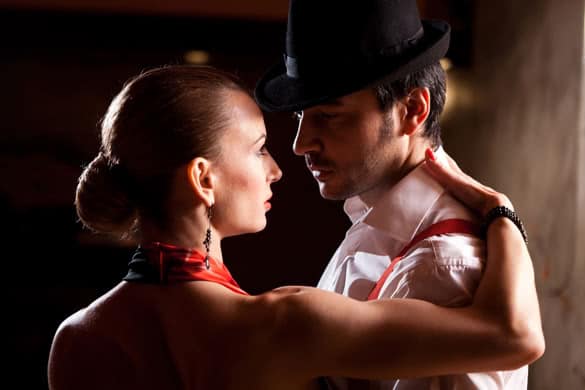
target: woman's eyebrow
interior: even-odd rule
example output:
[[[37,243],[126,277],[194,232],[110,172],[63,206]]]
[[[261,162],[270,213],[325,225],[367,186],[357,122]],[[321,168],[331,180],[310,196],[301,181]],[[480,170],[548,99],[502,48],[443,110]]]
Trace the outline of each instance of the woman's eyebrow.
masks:
[[[266,139],[267,137],[267,136],[265,133],[263,134],[253,143],[254,145],[261,141],[262,139]]]

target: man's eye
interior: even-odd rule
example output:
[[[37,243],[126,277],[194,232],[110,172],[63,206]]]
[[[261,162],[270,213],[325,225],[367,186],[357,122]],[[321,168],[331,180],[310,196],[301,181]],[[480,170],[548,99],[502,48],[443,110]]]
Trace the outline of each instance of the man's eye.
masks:
[[[330,113],[321,111],[320,110],[319,115],[321,118],[329,120],[337,117],[339,115],[335,113]]]
[[[294,120],[301,122],[303,115],[302,111],[297,111],[292,114]]]

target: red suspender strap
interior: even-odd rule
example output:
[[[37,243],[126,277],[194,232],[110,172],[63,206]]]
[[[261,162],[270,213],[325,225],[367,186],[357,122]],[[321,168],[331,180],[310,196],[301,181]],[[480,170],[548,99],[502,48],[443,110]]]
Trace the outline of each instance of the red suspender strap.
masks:
[[[381,288],[393,270],[395,266],[410,249],[421,241],[430,237],[433,236],[452,233],[467,234],[480,237],[480,231],[479,227],[469,221],[460,219],[448,219],[432,225],[428,228],[415,236],[411,242],[407,244],[395,258],[391,262],[389,266],[382,275],[368,296],[368,300],[374,300],[378,298]]]

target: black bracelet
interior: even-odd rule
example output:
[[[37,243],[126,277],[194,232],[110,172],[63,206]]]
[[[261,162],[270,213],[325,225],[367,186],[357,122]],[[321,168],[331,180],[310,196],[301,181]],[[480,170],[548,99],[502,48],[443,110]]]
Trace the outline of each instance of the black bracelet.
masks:
[[[528,243],[527,233],[521,220],[514,211],[504,206],[497,206],[490,210],[487,214],[485,218],[484,222],[482,226],[482,233],[485,238],[489,226],[496,218],[503,217],[510,219],[517,227],[522,235],[523,239],[526,244]]]

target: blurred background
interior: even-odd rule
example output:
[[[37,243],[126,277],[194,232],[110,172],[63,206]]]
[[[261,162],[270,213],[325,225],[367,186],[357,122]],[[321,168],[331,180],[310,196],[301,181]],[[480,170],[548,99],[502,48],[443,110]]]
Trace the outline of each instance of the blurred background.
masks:
[[[236,73],[251,89],[265,69],[282,57],[286,24],[287,0],[0,0],[0,199],[3,293],[6,307],[2,312],[8,361],[3,388],[47,389],[46,368],[51,339],[60,321],[118,283],[125,272],[133,247],[84,231],[76,220],[73,201],[76,182],[83,166],[93,159],[98,149],[98,121],[126,79],[149,67],[181,63],[209,64]],[[448,71],[448,104],[442,119],[444,146],[467,172],[510,196],[528,229],[541,303],[547,346],[546,354],[531,367],[530,389],[585,389],[585,185],[584,30],[585,8],[583,0],[420,0],[422,17],[447,19],[453,27],[452,46],[443,64]],[[317,187],[301,160],[290,151],[296,124],[288,114],[266,115],[270,148],[284,171],[284,179],[274,186],[275,194],[268,229],[259,234],[229,239],[223,244],[228,265],[243,288],[255,294],[283,284],[314,284],[349,225],[339,203],[321,200]]]

